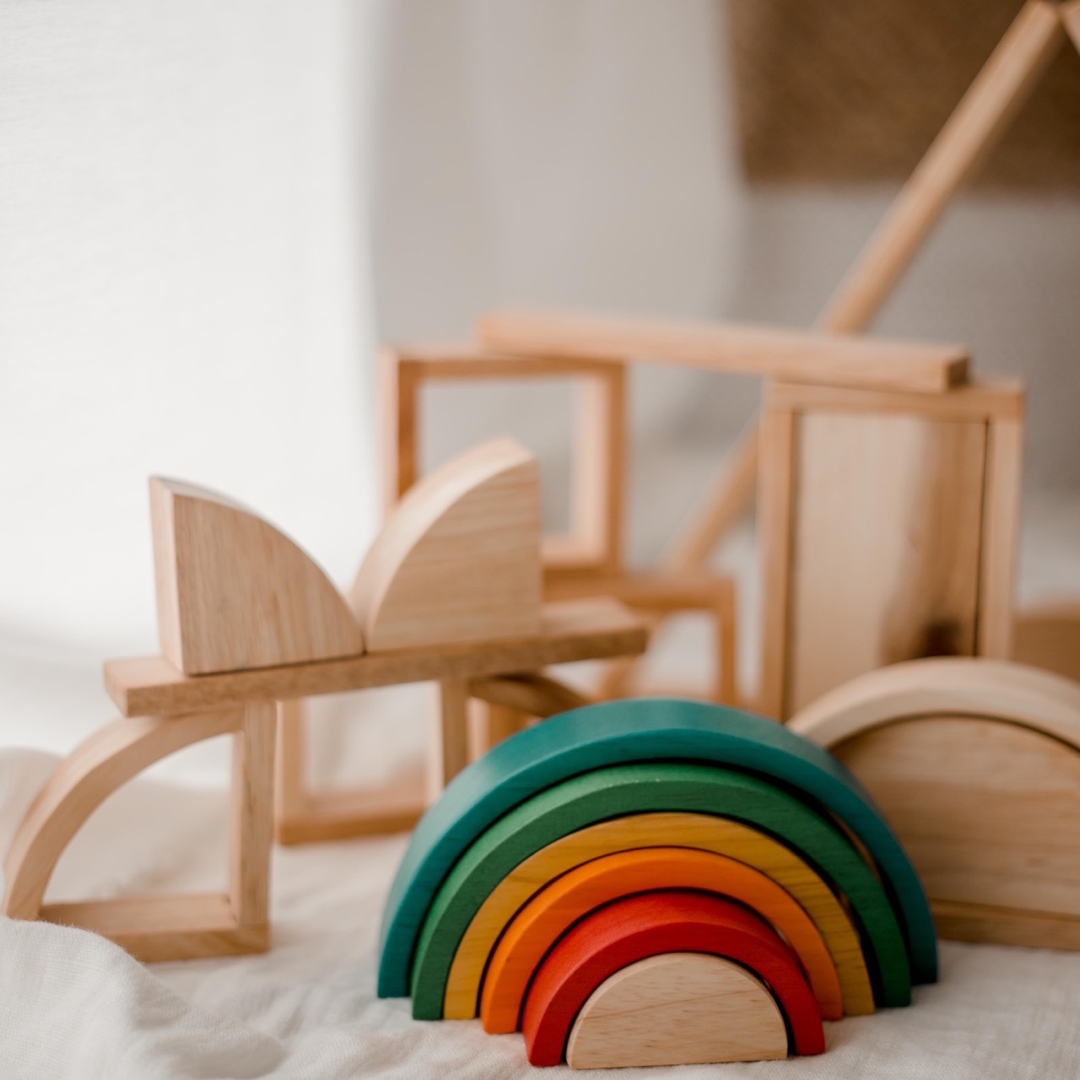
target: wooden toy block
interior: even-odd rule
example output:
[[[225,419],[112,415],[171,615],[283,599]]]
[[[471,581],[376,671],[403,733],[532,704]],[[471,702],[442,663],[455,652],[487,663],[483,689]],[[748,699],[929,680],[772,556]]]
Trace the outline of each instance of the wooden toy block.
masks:
[[[257,668],[362,654],[365,648],[362,633],[340,594],[309,556],[270,524],[225,497],[197,486],[155,477],[150,484],[160,645],[163,653],[177,669],[190,675]]]
[[[469,695],[484,705],[474,719],[474,757],[478,757],[502,740],[520,731],[532,718],[542,719],[589,704],[589,699],[570,687],[544,674],[532,673],[527,674],[476,678],[469,681]]]
[[[472,345],[438,347],[384,349],[382,364],[385,427],[384,436],[385,487],[388,512],[420,478],[422,425],[420,416],[422,391],[428,384],[477,381],[555,379],[572,380],[578,385],[577,436],[572,464],[571,535],[549,535],[542,538],[543,563],[548,574],[615,573],[621,570],[625,489],[626,425],[626,381],[624,365],[618,362],[580,362],[551,357],[521,358],[488,353]]]
[[[567,1042],[566,1061],[574,1069],[717,1063],[780,1059],[788,1057],[788,1043],[784,1016],[762,980],[740,965],[711,954],[684,952],[655,955],[628,965],[607,978],[589,996],[575,1020]]]
[[[940,935],[954,939],[1080,950],[1080,685],[1045,671],[1000,660],[936,659],[901,664],[862,676],[822,697],[793,718],[790,727],[830,748],[867,788],[906,846],[925,883]]]
[[[532,1065],[556,1065],[562,1061],[572,1025],[592,992],[615,973],[640,960],[657,955],[690,951],[724,957],[735,961],[767,983],[785,1017],[794,1053],[808,1055],[824,1053],[825,1045],[821,1019],[794,955],[767,925],[754,914],[726,900],[693,892],[672,890],[624,898],[591,914],[563,936],[539,967],[525,1000],[522,1023],[528,1058]],[[684,1048],[676,1040],[664,1040],[664,1055],[677,1064]]]
[[[1020,611],[1014,622],[1011,658],[1017,662],[1042,668],[1080,683],[1080,601],[1064,601],[1035,606]]]
[[[365,558],[350,595],[351,606],[362,624],[370,653],[451,643],[466,644],[535,637],[541,628],[541,597],[539,475],[535,457],[507,438],[483,445],[457,458],[410,490],[396,507]]]
[[[602,703],[557,716],[495,746],[486,756],[465,769],[422,819],[414,833],[388,898],[382,926],[379,992],[381,996],[403,996],[413,982],[421,935],[431,938],[441,915],[435,911],[436,897],[448,877],[467,872],[458,868],[477,842],[512,813],[528,813],[525,808],[570,777],[583,778],[616,764],[621,770],[640,764],[695,762],[697,768],[747,771],[832,817],[858,843],[854,849],[876,869],[902,934],[913,981],[933,981],[936,976],[936,940],[926,896],[908,857],[884,819],[852,777],[831,755],[778,724],[721,706],[677,699],[645,699]],[[885,998],[904,999],[907,971],[887,960],[877,964]],[[633,823],[625,848],[672,844],[671,833],[645,836],[639,816]],[[461,939],[475,913],[462,906],[446,907]],[[534,834],[543,843],[555,842],[560,831],[551,817]],[[508,907],[506,919],[550,879],[545,876]],[[717,787],[711,784],[690,810],[710,809]],[[635,792],[626,805],[631,816],[647,811]],[[518,864],[511,863],[504,874],[491,874],[485,896]],[[571,821],[562,831],[591,824],[588,811]],[[527,855],[532,842],[528,836],[515,841],[520,854]],[[442,935],[435,949],[457,948],[457,941]],[[442,989],[431,1011],[441,1013]],[[881,938],[882,957],[894,950]],[[606,850],[589,853],[589,858],[612,853]],[[558,872],[572,869],[580,860],[575,859]],[[598,812],[604,798],[593,795]],[[888,925],[883,908],[881,927]]]
[[[764,410],[759,530],[764,574],[763,669],[760,711],[782,719],[844,681],[881,665],[928,655],[1009,655],[1020,478],[1023,394],[1014,384],[973,386],[936,396],[839,389],[774,383],[767,390]]]
[[[423,924],[412,963],[413,1014],[420,1019],[476,1016],[480,980],[499,936],[524,901],[548,878],[538,883],[527,860],[556,841],[609,818],[667,812],[706,813],[739,821],[756,833],[772,836],[815,866],[847,900],[864,935],[864,947],[880,984],[881,1005],[908,1005],[912,986],[903,935],[883,888],[855,848],[834,825],[789,794],[759,779],[718,768],[678,763],[642,763],[598,769],[555,785],[521,804],[478,837],[456,863],[436,894]]]
[[[1063,39],[1063,25],[1074,39],[1080,38],[1080,11],[1075,2],[1061,6],[1044,0],[1027,0],[1009,29],[893,203],[890,210],[817,322],[821,330],[847,335],[867,329],[926,240],[952,198],[994,148],[1056,54]],[[753,425],[739,438],[714,486],[671,546],[665,565],[670,569],[685,569],[703,565],[723,534],[742,516],[753,497],[759,450],[757,431]]]
[[[4,865],[5,888],[1,913],[14,918],[39,919],[87,928],[106,935],[140,959],[151,961],[230,955],[264,950],[269,944],[268,890],[272,815],[274,712],[271,704],[260,704],[190,717],[180,723],[152,717],[116,721],[92,735],[64,761],[39,794],[15,834]],[[120,786],[158,760],[186,746],[226,733],[234,737],[233,773],[230,809],[230,883],[227,895],[173,895],[45,905],[45,891],[60,854],[95,808]]]
[[[937,393],[966,381],[967,353],[961,346],[865,340],[842,335],[729,324],[686,323],[542,311],[506,311],[486,314],[477,321],[476,334],[482,346],[501,352],[607,361],[646,360],[704,368],[711,371],[777,377],[793,381],[808,380],[815,384],[864,387]]]
[[[479,1014],[488,1033],[509,1033],[518,1028],[520,1005],[533,971],[560,936],[588,912],[624,896],[670,888],[689,889],[725,896],[754,911],[782,935],[796,954],[805,973],[823,1019],[835,1020],[843,1017],[843,997],[836,969],[821,933],[806,910],[790,894],[767,875],[728,856],[687,848],[657,847],[619,853],[592,860],[552,880],[518,911],[498,940],[483,977]],[[443,1013],[448,1019],[455,1016],[448,994]]]

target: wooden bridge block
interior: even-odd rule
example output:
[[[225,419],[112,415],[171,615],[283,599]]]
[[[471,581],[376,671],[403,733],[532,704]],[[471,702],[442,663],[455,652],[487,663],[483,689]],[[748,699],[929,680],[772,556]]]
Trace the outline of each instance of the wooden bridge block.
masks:
[[[649,957],[622,968],[593,991],[578,1014],[568,1039],[566,1059],[572,1069],[589,1069],[755,1061],[787,1058],[788,1043],[784,1017],[766,986],[753,973],[723,957],[694,952],[676,952]]]

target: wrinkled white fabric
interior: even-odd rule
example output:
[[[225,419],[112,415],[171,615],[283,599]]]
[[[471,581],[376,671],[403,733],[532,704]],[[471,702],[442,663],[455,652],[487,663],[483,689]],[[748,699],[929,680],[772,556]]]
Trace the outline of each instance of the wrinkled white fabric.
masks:
[[[405,845],[404,836],[274,851],[274,948],[263,956],[142,966],[105,939],[74,929],[0,919],[0,1076],[3,1080],[288,1078],[294,1080],[465,1078],[509,1080],[529,1075],[521,1036],[486,1036],[477,1022],[414,1023],[405,1000],[381,1001],[375,997],[376,936],[383,900]],[[1080,954],[946,944],[942,946],[942,981],[916,991],[914,1007],[826,1024],[828,1051],[823,1057],[774,1063],[655,1070],[645,1075],[693,1080],[723,1076],[775,1080],[878,1080],[984,1080],[989,1077],[1047,1080],[1080,1075]],[[142,781],[121,790],[88,823],[58,867],[53,897],[101,896],[141,889],[174,890],[212,887],[224,881],[223,796]],[[49,755],[12,752],[0,755],[0,847],[52,764]]]

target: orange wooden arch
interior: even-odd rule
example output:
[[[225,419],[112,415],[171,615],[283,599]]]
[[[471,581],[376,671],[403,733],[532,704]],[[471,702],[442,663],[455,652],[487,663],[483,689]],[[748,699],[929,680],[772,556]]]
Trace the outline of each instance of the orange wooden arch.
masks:
[[[567,929],[593,909],[628,895],[661,889],[695,889],[723,895],[746,905],[781,933],[796,954],[806,974],[823,1019],[838,1019],[844,1015],[841,988],[836,969],[822,936],[809,915],[786,890],[762,872],[722,854],[677,847],[655,847],[616,853],[587,862],[553,881],[520,910],[506,930],[493,953],[482,984],[480,1014],[486,1032],[507,1033],[517,1029],[527,984],[546,953]]]

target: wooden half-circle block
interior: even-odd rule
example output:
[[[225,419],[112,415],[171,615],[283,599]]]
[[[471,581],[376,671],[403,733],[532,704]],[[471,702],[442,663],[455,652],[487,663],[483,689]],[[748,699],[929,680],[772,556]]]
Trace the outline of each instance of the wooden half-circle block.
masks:
[[[416,828],[392,887],[383,917],[378,992],[383,997],[407,995],[411,964],[420,930],[437,890],[468,847],[507,812],[534,795],[570,777],[619,762],[693,761],[742,769],[772,779],[828,813],[852,833],[871,858],[892,899],[909,946],[913,980],[933,981],[937,970],[936,937],[927,899],[913,866],[888,824],[853,775],[825,750],[776,723],[720,705],[677,699],[651,698],[610,702],[563,713],[505,740],[459,774]]]
[[[538,634],[541,626],[541,584],[539,474],[535,457],[511,439],[498,439],[463,454],[415,485],[400,501],[363,562],[350,594],[350,604],[362,624],[369,652],[460,642],[469,643],[520,638]]]
[[[999,660],[921,660],[868,674],[821,698],[791,721],[804,733],[826,744],[865,784],[903,841],[924,881],[944,937],[1045,947],[1080,948],[1080,684],[1042,670]]]
[[[811,993],[791,951],[761,919],[735,903],[700,893],[675,890],[632,896],[593,912],[564,935],[537,969],[525,1001],[522,1026],[528,1059],[532,1065],[554,1065],[563,1060],[571,1027],[590,994],[614,973],[641,959],[665,953],[693,951],[725,957],[745,966],[762,980],[775,997],[788,1023],[793,1053],[804,1055],[821,1054],[825,1048],[822,1022]]]
[[[150,491],[160,645],[164,655],[183,673],[191,675],[257,668],[358,655],[364,652],[363,634],[347,604],[320,567],[302,549],[268,522],[222,495],[176,480],[151,478]]]
[[[787,891],[762,872],[729,857],[705,851],[673,847],[659,847],[617,853],[592,860],[555,879],[516,914],[498,941],[483,977],[480,1010],[485,1031],[495,1034],[511,1032],[518,1026],[521,1004],[532,973],[557,939],[578,920],[596,908],[629,895],[663,889],[692,889],[724,895],[753,910],[783,936],[797,957],[808,980],[823,1019],[836,1020],[843,1016],[843,999],[835,967],[821,934],[809,915]]]
[[[822,877],[848,902],[862,933],[862,952],[875,984],[875,1001],[888,1007],[910,1004],[910,970],[904,941],[886,893],[858,851],[834,824],[791,795],[755,777],[701,765],[664,763],[618,766],[587,773],[544,791],[510,812],[478,838],[461,857],[433,900],[423,927],[413,963],[412,988],[414,1017],[422,1020],[442,1017],[448,997],[457,1017],[475,1017],[481,976],[499,935],[524,901],[551,878],[533,882],[529,894],[503,906],[509,891],[501,891],[498,905],[485,906],[500,885],[535,853],[564,836],[611,817],[669,811],[701,812],[736,820],[777,839],[818,869]]]
[[[705,953],[678,952],[652,956],[628,965],[607,978],[586,1000],[571,1029],[566,1052],[567,1065],[576,1069],[634,1067],[755,1061],[787,1058],[788,1042],[784,1016],[764,984],[749,970],[729,960]]]

